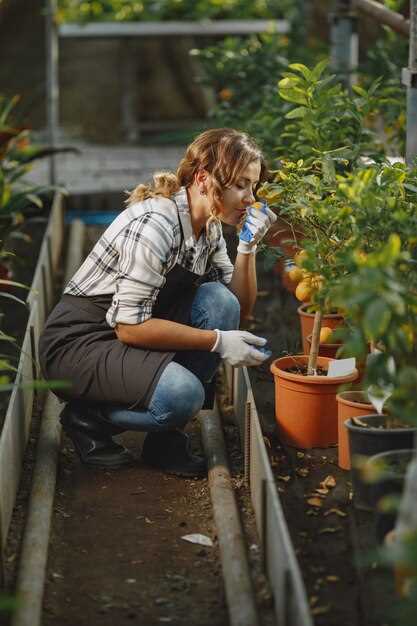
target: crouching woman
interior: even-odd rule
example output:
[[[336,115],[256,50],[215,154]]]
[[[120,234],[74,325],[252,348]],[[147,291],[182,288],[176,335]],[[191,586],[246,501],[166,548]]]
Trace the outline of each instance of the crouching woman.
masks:
[[[256,246],[276,217],[267,207],[253,208],[257,186],[266,178],[266,167],[260,150],[248,136],[232,129],[213,129],[202,133],[188,148],[175,174],[167,173],[155,175],[153,186],[139,185],[130,196],[127,207],[109,226],[66,287],[63,295],[49,317],[40,339],[40,362],[45,379],[64,379],[70,381],[70,387],[56,392],[66,403],[60,417],[63,428],[72,441],[82,462],[91,466],[116,467],[132,462],[130,452],[112,438],[127,429],[147,432],[141,456],[146,463],[167,472],[185,476],[200,476],[206,473],[205,459],[191,452],[184,426],[203,407],[208,382],[212,380],[221,358],[234,365],[258,365],[266,358],[260,349],[266,340],[239,329],[240,318],[250,313],[256,298]],[[243,223],[235,265],[229,260],[220,222],[236,226]]]

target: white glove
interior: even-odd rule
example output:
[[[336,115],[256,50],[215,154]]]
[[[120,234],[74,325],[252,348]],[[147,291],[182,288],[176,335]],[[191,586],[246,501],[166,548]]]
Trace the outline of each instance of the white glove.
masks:
[[[264,236],[272,224],[276,221],[277,217],[274,212],[270,209],[266,203],[257,202],[248,209],[246,218],[242,226],[239,236],[239,243],[237,251],[244,254],[250,254],[255,253],[257,244]]]
[[[216,329],[217,337],[216,342],[211,351],[212,352],[218,352],[223,359],[233,366],[250,366],[259,365],[268,358],[268,354],[265,354],[253,346],[264,346],[267,341],[265,338],[259,337],[249,332],[237,330],[223,331]]]

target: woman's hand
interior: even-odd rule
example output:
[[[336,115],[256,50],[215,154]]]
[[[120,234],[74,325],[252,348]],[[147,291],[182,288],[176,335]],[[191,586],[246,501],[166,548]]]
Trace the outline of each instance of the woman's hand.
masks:
[[[257,202],[248,209],[247,215],[241,229],[239,236],[239,244],[237,250],[239,253],[246,254],[253,254],[256,250],[257,244],[264,236],[272,224],[276,221],[277,217],[274,212],[270,209],[266,203]]]
[[[256,346],[260,347],[265,346],[267,339],[256,336],[249,332],[237,330],[223,331],[216,329],[217,337],[217,341],[210,352],[218,352],[222,358],[232,366],[250,366],[259,365],[268,358],[269,354],[256,349]]]

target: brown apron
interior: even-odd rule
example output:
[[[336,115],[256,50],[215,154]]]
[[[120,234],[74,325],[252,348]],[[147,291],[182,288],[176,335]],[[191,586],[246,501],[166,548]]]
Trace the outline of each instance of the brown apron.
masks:
[[[49,316],[39,342],[39,359],[44,377],[48,380],[62,379],[71,382],[71,387],[54,391],[58,397],[66,401],[75,399],[94,404],[99,403],[125,405],[130,409],[147,407],[157,383],[164,369],[177,353],[143,349],[126,345],[117,339],[114,329],[108,326],[105,317],[112,300],[112,294],[86,297],[64,294]],[[207,281],[207,277],[192,272],[177,264],[167,273],[165,284],[159,293],[153,309],[152,317],[166,319],[189,325],[192,302],[199,286]]]

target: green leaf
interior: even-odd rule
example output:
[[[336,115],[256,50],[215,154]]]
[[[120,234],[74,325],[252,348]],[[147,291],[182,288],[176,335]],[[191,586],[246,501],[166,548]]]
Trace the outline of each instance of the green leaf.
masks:
[[[308,111],[307,107],[302,106],[298,107],[297,107],[286,114],[285,117],[287,119],[295,119],[304,118]]]
[[[381,258],[385,263],[390,264],[398,258],[400,254],[401,250],[401,240],[398,234],[394,233],[389,236],[389,238],[387,243],[384,247],[381,252]]]
[[[302,90],[295,88],[286,88],[279,90],[279,94],[281,98],[290,102],[299,104],[303,105],[307,105],[308,101],[305,94]]]
[[[389,306],[382,300],[375,300],[370,303],[370,305],[366,308],[363,323],[364,329],[368,337],[372,339],[379,339],[387,329],[391,320],[391,312]]]
[[[328,66],[328,61],[329,60],[325,59],[324,60],[318,63],[314,68],[312,72],[312,76],[314,80],[318,80],[327,66]]]
[[[27,303],[21,299],[16,296],[15,295],[0,291],[0,297],[11,299],[15,301],[16,301],[24,306],[27,306]]]
[[[312,71],[310,70],[304,65],[300,63],[293,63],[288,66],[288,67],[293,70],[300,72],[304,77],[307,81],[311,82],[313,75]]]
[[[368,94],[367,94],[366,90],[361,87],[358,85],[353,85],[352,88],[353,91],[359,95],[363,97],[367,97]]]

